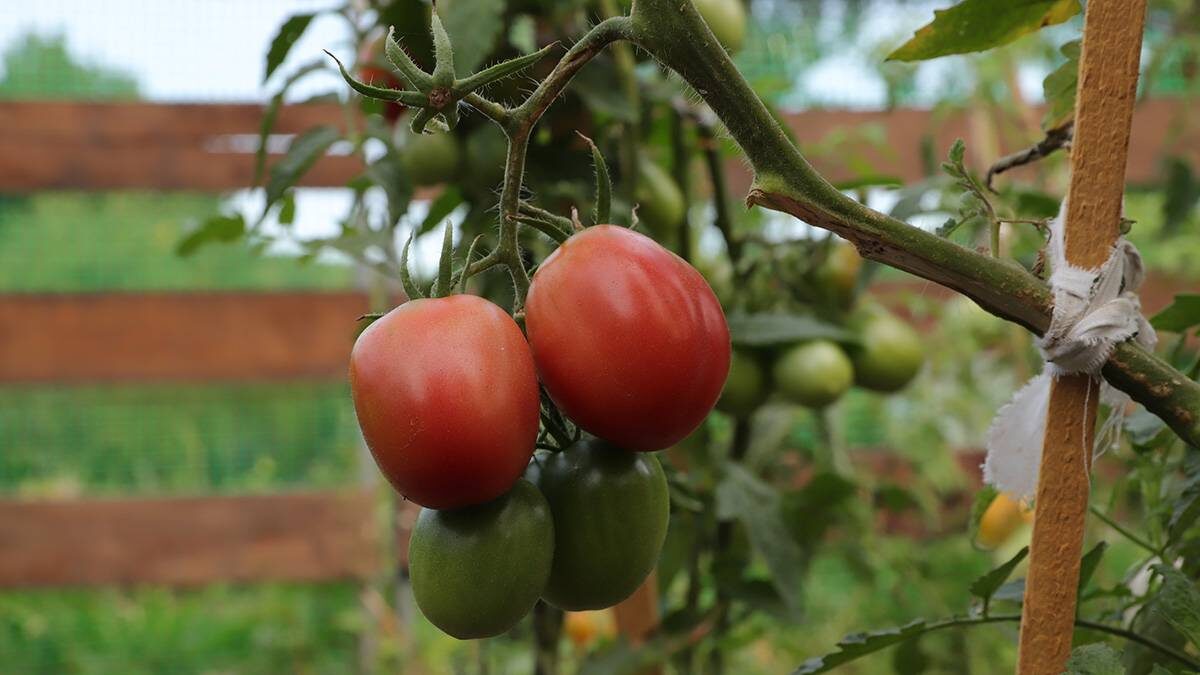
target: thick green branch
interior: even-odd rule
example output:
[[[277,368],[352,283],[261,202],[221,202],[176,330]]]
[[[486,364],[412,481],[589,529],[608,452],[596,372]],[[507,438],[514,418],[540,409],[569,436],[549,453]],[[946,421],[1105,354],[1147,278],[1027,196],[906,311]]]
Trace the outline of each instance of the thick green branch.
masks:
[[[863,206],[833,187],[806,161],[741,75],[692,5],[671,0],[636,0],[628,38],[681,75],[712,108],[750,161],[756,176],[746,202],[784,212],[836,233],[854,243],[862,255],[959,291],[992,313],[1041,334],[1048,328],[1053,301],[1047,285],[1014,263],[991,258]],[[1105,378],[1163,419],[1184,441],[1200,447],[1200,386],[1132,342],[1120,345],[1103,370]]]

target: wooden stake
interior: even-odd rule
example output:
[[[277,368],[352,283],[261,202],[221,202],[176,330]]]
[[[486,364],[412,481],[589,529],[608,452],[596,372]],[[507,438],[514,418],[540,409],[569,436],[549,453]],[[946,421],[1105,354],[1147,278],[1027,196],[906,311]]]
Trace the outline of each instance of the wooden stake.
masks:
[[[1098,400],[1098,382],[1089,376],[1062,377],[1052,385],[1036,503],[1035,520],[1020,636],[1019,675],[1061,675],[1071,650],[1076,609],[1080,559],[1089,491],[1089,473]],[[1130,132],[1147,0],[1088,0],[1076,102],[1071,178],[1065,226],[1065,258],[1076,267],[1097,268],[1107,259],[1119,233]]]

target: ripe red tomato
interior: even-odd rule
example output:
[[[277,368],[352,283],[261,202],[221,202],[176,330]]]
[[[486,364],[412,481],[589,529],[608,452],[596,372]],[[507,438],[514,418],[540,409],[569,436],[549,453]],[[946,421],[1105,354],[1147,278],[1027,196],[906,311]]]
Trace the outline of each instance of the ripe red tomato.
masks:
[[[683,439],[698,426],[717,401],[729,369],[731,350],[729,330],[717,298],[696,269],[648,237],[622,227],[600,224],[574,235],[545,260],[533,277],[526,304],[526,328],[539,374],[552,399],[585,430],[628,450],[652,451],[665,448]]]
[[[540,401],[534,364],[525,338],[512,318],[499,307],[477,296],[456,295],[444,298],[411,300],[378,319],[360,335],[351,354],[350,381],[357,416],[366,442],[385,476],[403,496],[427,508],[448,509],[486,502],[506,492],[522,474],[532,454],[538,430]]]

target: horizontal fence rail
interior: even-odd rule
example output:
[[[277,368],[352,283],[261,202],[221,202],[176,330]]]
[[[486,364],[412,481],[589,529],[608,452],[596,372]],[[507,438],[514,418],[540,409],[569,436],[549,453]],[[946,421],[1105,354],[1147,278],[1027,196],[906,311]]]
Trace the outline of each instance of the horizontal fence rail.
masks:
[[[150,584],[189,586],[223,582],[286,581],[318,581],[367,578],[379,571],[381,562],[374,517],[376,496],[369,490],[344,493],[313,493],[156,499],[54,501],[0,500],[0,588]]]
[[[0,192],[23,193],[41,190],[109,190],[122,189],[228,191],[253,185],[255,153],[263,106],[255,104],[188,104],[21,101],[0,103]],[[971,111],[938,111],[910,109],[879,111],[812,110],[786,115],[786,122],[817,168],[835,182],[862,178],[857,166],[872,166],[871,173],[911,182],[925,177],[926,168],[920,149],[925,138],[932,139],[935,159],[940,158],[957,137],[967,141],[976,170],[1000,156],[1040,141],[1036,123],[1040,110],[1027,110],[1028,116],[997,108]],[[1128,178],[1137,184],[1158,180],[1163,156],[1173,155],[1200,161],[1200,126],[1183,124],[1187,102],[1157,98],[1139,104],[1135,113]],[[273,133],[283,135],[295,134],[318,124],[345,125],[345,111],[340,105],[324,103],[286,106],[280,111]],[[299,184],[306,186],[340,187],[359,174],[362,165],[351,156],[332,154],[321,159]],[[750,179],[742,159],[730,160],[730,187],[743,192]]]

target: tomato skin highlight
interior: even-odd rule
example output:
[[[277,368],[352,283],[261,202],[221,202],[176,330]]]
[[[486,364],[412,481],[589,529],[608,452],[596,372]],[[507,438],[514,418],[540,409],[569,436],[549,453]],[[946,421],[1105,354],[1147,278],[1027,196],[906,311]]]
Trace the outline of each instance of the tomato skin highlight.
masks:
[[[456,295],[444,298],[411,300],[372,323],[359,337],[351,354],[350,381],[357,417],[365,439],[382,472],[401,495],[427,508],[444,509],[483,503],[504,494],[521,475],[532,454],[538,429],[540,401],[533,361],[521,331],[511,317],[499,307],[477,296]]]
[[[554,523],[555,548],[550,576],[542,598],[561,609],[573,611],[602,609],[615,605],[633,594],[657,563],[666,537],[669,519],[669,495],[665,473],[654,454],[629,452],[600,439],[588,439],[576,443],[560,452],[540,455],[526,474],[547,499]]]
[[[475,639],[498,635],[512,628],[530,611],[547,583],[554,549],[554,529],[548,505],[541,493],[527,481],[519,480],[508,493],[488,503],[463,509],[444,511],[422,509],[413,528],[409,549],[409,565],[414,598],[425,617],[445,633],[460,639]]]
[[[728,327],[718,300],[698,271],[650,238],[622,227],[598,224],[572,236],[545,260],[533,277],[526,304],[526,327],[538,372],[551,397],[567,415],[588,432],[629,450],[652,451],[669,447],[695,430],[717,401],[730,367],[731,347]]]

